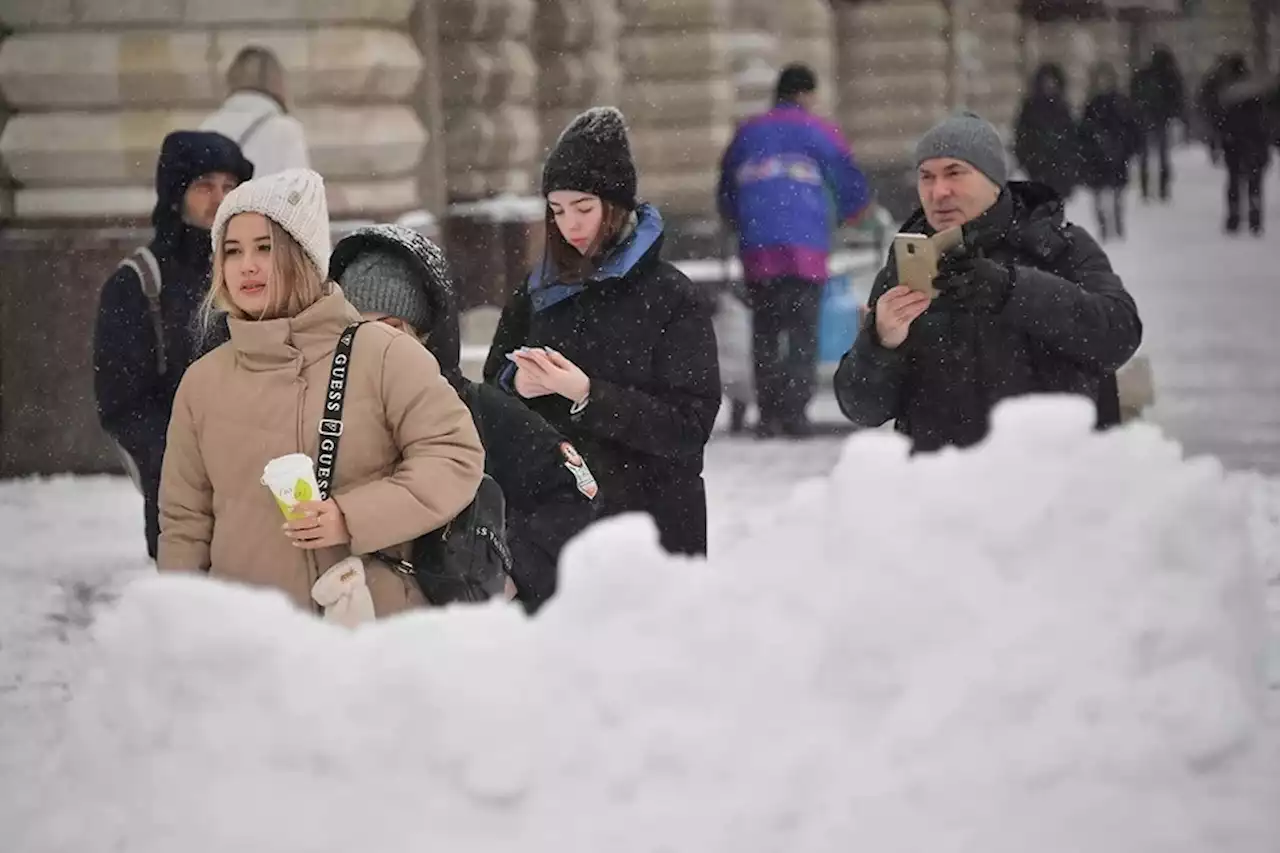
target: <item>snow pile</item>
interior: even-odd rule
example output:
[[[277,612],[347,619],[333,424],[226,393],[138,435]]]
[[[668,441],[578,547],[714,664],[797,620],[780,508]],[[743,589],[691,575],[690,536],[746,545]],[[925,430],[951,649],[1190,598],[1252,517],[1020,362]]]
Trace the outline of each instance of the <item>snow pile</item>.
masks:
[[[98,665],[74,689],[70,735],[32,796],[43,804],[17,825],[20,851],[398,851],[821,851],[1037,853],[1269,853],[1278,835],[1275,752],[1266,737],[1262,584],[1268,536],[1256,527],[1251,480],[1226,477],[1214,461],[1182,461],[1178,447],[1144,426],[1092,437],[1088,405],[1044,398],[1001,409],[994,439],[980,450],[909,461],[898,437],[874,432],[852,438],[831,478],[806,482],[788,501],[741,519],[740,536],[705,565],[661,556],[648,521],[631,517],[595,528],[570,548],[562,596],[533,622],[502,606],[415,615],[349,634],[295,614],[278,598],[188,578],[138,582],[97,625]]]

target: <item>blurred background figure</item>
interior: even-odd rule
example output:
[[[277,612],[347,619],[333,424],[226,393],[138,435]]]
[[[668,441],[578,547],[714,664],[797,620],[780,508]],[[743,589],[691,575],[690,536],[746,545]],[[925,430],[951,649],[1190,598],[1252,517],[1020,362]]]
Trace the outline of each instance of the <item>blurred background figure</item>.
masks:
[[[1055,63],[1044,63],[1036,70],[1018,116],[1015,133],[1015,156],[1029,180],[1049,186],[1065,201],[1071,196],[1078,181],[1080,170],[1078,136],[1066,93],[1066,76],[1061,66]]]
[[[743,123],[722,158],[717,205],[723,218],[737,234],[749,304],[753,312],[753,344],[760,438],[807,437],[813,432],[806,411],[813,394],[818,354],[818,321],[834,226],[859,218],[872,202],[867,180],[854,161],[851,149],[838,127],[813,113],[817,87],[816,73],[798,62],[784,68],[777,79],[774,108]]]
[[[1200,112],[1211,162],[1216,165],[1221,161],[1222,149],[1219,127],[1221,123],[1221,111],[1220,96],[1227,65],[1230,54],[1225,54],[1218,57],[1211,68],[1205,73],[1197,93],[1197,107]]]
[[[1158,197],[1163,202],[1170,200],[1173,176],[1170,161],[1170,125],[1176,120],[1187,123],[1183,78],[1174,55],[1166,45],[1157,45],[1148,64],[1134,73],[1131,83],[1131,93],[1144,134],[1144,142],[1139,151],[1140,185],[1143,201],[1148,200],[1152,194],[1151,179],[1151,157],[1153,148],[1158,161]]]
[[[1106,63],[1099,63],[1092,69],[1089,99],[1080,123],[1080,146],[1083,183],[1092,190],[1100,237],[1104,242],[1113,235],[1122,239],[1124,235],[1124,190],[1128,183],[1130,161],[1143,141],[1131,101],[1118,90],[1118,77],[1114,67]]]
[[[1272,133],[1269,100],[1275,97],[1276,82],[1264,76],[1252,76],[1244,55],[1236,53],[1227,57],[1224,62],[1217,104],[1217,131],[1221,141],[1227,174],[1225,231],[1230,234],[1238,233],[1241,225],[1240,200],[1242,188],[1248,197],[1248,224],[1252,235],[1261,236],[1263,232],[1263,178],[1269,164]]]
[[[256,176],[264,176],[292,168],[311,168],[304,128],[298,119],[288,114],[286,75],[282,64],[271,50],[258,46],[248,46],[241,50],[229,67],[226,78],[229,95],[220,108],[206,119],[200,129],[217,131],[237,142],[246,156],[254,165]]]

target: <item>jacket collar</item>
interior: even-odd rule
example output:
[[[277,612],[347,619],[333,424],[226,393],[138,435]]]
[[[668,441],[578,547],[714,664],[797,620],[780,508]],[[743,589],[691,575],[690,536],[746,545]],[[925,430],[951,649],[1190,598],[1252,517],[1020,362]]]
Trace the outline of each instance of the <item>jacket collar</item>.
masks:
[[[963,226],[965,245],[988,248],[1007,239],[1022,243],[1024,236],[1060,235],[1065,227],[1063,202],[1054,190],[1042,184],[1024,181],[1014,181],[1006,186],[990,209]],[[928,223],[922,209],[918,208],[902,226],[902,230],[931,234],[935,231]]]
[[[292,367],[298,371],[307,366],[330,357],[335,350],[338,338],[350,324],[361,321],[360,314],[346,299],[338,285],[331,284],[331,292],[294,317],[259,321],[228,318],[231,344],[241,364],[252,371],[266,371]]]
[[[636,209],[636,224],[630,234],[611,250],[591,275],[583,282],[564,284],[555,280],[555,273],[546,260],[535,269],[530,280],[529,290],[534,311],[538,312],[576,295],[586,289],[589,284],[625,278],[659,252],[664,234],[664,223],[658,209],[646,203]]]

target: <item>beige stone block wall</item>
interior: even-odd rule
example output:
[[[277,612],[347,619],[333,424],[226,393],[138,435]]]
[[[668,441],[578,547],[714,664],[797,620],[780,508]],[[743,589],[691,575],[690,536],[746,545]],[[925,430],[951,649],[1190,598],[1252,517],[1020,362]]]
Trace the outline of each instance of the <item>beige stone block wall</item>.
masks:
[[[417,83],[422,61],[407,34],[383,29],[351,27],[333,30],[295,31],[213,31],[152,29],[109,32],[19,32],[0,45],[0,84],[9,103],[17,110],[76,109],[108,109],[123,105],[203,107],[213,108],[223,99],[225,72],[240,49],[253,43],[273,49],[289,71],[288,90],[293,104],[321,103],[352,99],[399,101],[409,97]]]
[[[737,0],[732,19],[736,27],[731,33],[730,56],[731,71],[736,91],[735,118],[739,120],[771,108],[778,74],[787,63],[803,62],[813,68],[819,79],[817,112],[833,117],[837,88],[834,58],[834,13],[828,0],[793,0],[785,5],[767,0]]]
[[[286,68],[293,111],[306,128],[314,166],[325,175],[333,216],[394,215],[421,205],[414,186],[426,135],[411,103],[421,74],[422,58],[405,30],[415,0],[382,0],[261,3],[227,0],[215,4],[188,0],[83,0],[77,3],[11,2],[0,6],[0,22],[14,31],[0,46],[0,93],[15,113],[0,132],[0,160],[18,184],[11,203],[18,218],[46,220],[146,216],[152,204],[155,161],[163,136],[171,130],[196,127],[223,100],[225,70],[239,48],[254,42],[274,49]]]
[[[624,80],[620,105],[627,116],[640,179],[640,196],[658,204],[665,214],[713,216],[719,160],[733,126],[736,100],[730,61],[732,6],[730,0],[626,0],[620,5],[625,19],[620,51]],[[701,113],[676,119],[665,114],[664,106],[705,104]]]
[[[952,5],[952,33],[951,106],[969,108],[991,121],[1008,139],[1015,118],[1023,87],[1022,53],[1021,38],[1023,26],[1018,10],[1018,0],[956,0]]]
[[[837,117],[839,87],[837,82],[835,10],[829,0],[789,0],[775,8],[782,9],[779,30],[781,36],[778,57],[778,68],[790,62],[803,62],[814,68],[819,80],[817,112],[833,119]]]
[[[950,21],[945,5],[937,0],[873,0],[859,4],[837,6],[835,15],[839,93],[839,119],[862,165],[875,169],[896,168],[905,164],[918,137],[949,111],[949,72],[951,56],[948,40]]]
[[[1117,20],[1099,20],[1085,23],[1065,22],[1027,25],[1024,90],[1038,66],[1045,62],[1056,62],[1064,68],[1067,76],[1067,95],[1077,113],[1083,108],[1087,95],[1089,71],[1096,62],[1103,61],[1110,63],[1123,72],[1127,65],[1128,51],[1128,26]]]
[[[618,102],[622,81],[619,47],[622,19],[616,0],[540,0],[534,22],[534,50],[538,65],[537,98],[541,131],[541,152],[539,166],[565,126],[581,112],[592,106],[613,105]]]
[[[0,151],[11,174],[23,185],[16,195],[17,214],[80,218],[81,212],[72,207],[62,210],[52,206],[56,200],[74,201],[82,188],[141,188],[142,194],[121,192],[119,216],[145,216],[155,199],[149,189],[153,181],[158,142],[170,129],[197,126],[206,113],[192,110],[129,110],[108,112],[19,113],[8,123],[0,140]],[[350,208],[342,199],[367,198],[367,193],[343,193],[344,183],[366,185],[372,177],[394,180],[414,177],[425,135],[412,111],[399,104],[363,107],[303,107],[295,112],[307,129],[313,167],[325,176],[334,213],[356,213],[366,208]],[[407,207],[391,199],[367,210],[387,213],[411,209],[416,202],[411,198]],[[376,144],[364,144],[365,138],[378,140]]]
[[[768,19],[767,13],[748,15],[741,6],[736,14],[740,27],[729,33],[729,63],[734,102],[733,121],[738,122],[769,109],[772,103],[779,63],[781,37],[769,26],[758,23],[761,17]],[[742,4],[759,10],[759,0],[739,0]]]
[[[534,100],[537,68],[532,51],[532,27],[536,6],[534,0],[437,0],[440,43],[439,70],[444,113],[446,175],[449,200],[454,201],[479,199],[501,194],[527,194],[535,189],[540,145],[540,129]]]

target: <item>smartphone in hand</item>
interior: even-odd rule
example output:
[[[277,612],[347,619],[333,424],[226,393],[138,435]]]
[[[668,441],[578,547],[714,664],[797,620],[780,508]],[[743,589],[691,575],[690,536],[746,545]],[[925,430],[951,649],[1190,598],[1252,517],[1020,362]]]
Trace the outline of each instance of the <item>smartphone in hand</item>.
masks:
[[[894,238],[893,245],[898,281],[909,288],[933,297],[937,295],[934,282],[938,274],[938,265],[943,255],[960,245],[963,241],[962,227],[956,226],[932,235],[913,233],[900,233]]]

